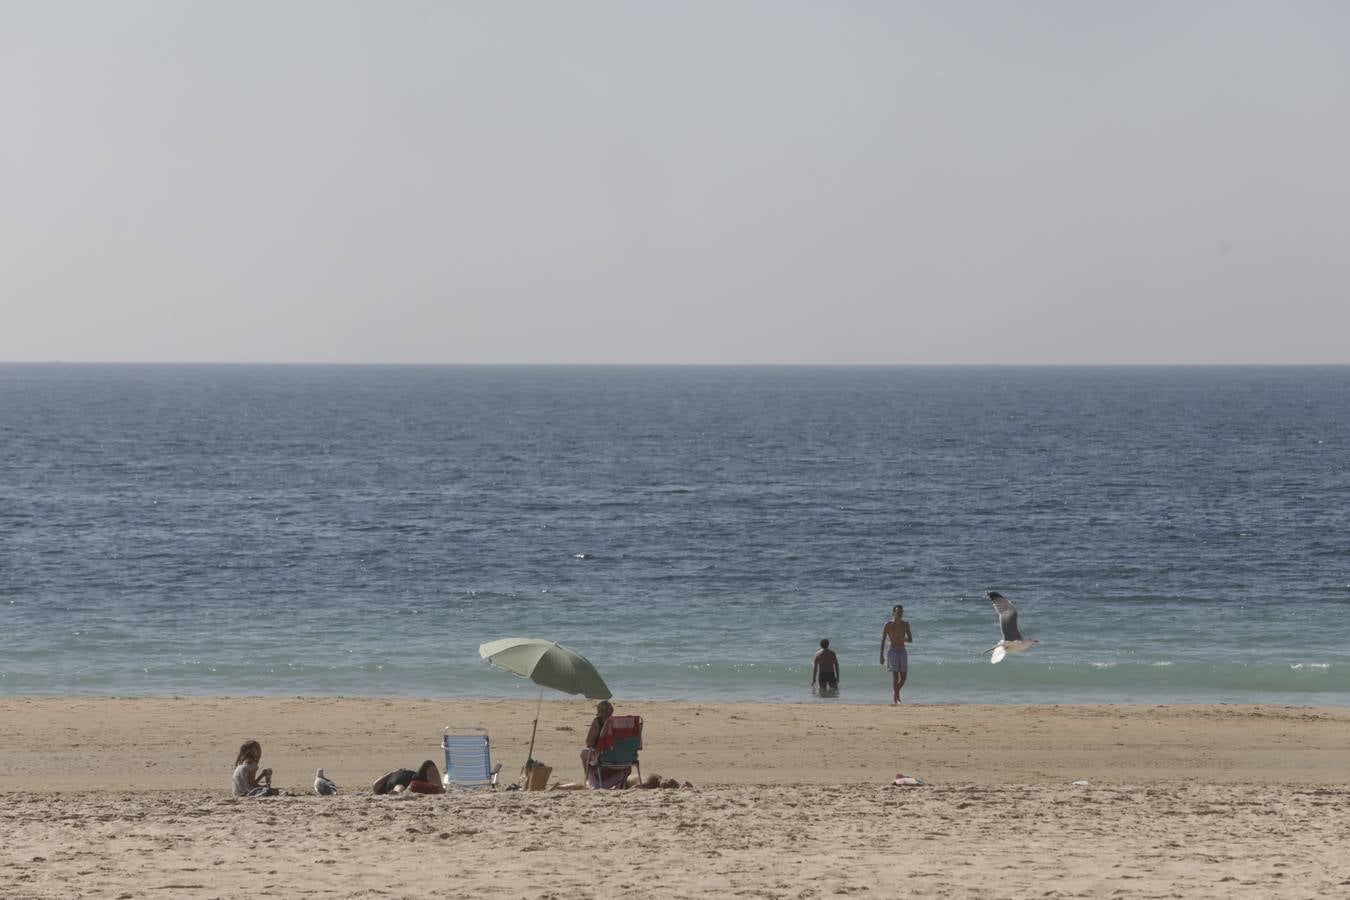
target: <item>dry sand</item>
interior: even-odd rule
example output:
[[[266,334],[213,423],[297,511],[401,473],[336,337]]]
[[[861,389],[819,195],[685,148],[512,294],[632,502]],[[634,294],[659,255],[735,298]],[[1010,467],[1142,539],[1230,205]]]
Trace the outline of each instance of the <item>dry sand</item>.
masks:
[[[1350,709],[1229,706],[1089,707],[886,706],[653,703],[618,705],[646,719],[644,770],[694,781],[697,789],[673,791],[499,793],[401,798],[358,796],[383,771],[436,757],[441,726],[485,726],[510,782],[524,759],[535,704],[521,701],[452,702],[330,699],[0,700],[0,897],[659,897],[725,895],[807,897],[865,893],[870,896],[1350,896]],[[536,754],[571,778],[591,707],[579,700],[544,703]],[[231,762],[240,741],[259,738],[279,784],[302,796],[240,801],[227,795]],[[336,799],[305,795],[319,765],[346,790]],[[889,787],[898,770],[924,778],[925,788]]]

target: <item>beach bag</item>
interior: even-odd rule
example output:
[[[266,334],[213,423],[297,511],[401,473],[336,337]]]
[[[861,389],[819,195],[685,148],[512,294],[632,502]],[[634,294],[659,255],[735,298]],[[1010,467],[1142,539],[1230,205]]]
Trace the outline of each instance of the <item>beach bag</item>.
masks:
[[[524,790],[537,791],[546,789],[553,769],[540,761],[534,760],[525,770]]]

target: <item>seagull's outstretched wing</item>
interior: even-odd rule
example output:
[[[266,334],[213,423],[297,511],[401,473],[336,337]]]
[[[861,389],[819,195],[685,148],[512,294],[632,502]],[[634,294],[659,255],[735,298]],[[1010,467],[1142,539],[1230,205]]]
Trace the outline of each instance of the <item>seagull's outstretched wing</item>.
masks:
[[[995,591],[989,591],[988,596],[998,614],[1003,640],[1008,641],[1021,641],[1022,637],[1017,625],[1017,610],[1007,598]]]

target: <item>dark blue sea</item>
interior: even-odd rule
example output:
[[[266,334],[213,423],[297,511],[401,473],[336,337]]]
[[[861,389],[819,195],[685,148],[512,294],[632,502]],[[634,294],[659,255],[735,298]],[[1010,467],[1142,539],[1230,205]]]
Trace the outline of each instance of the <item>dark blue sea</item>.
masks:
[[[889,676],[877,663],[881,627],[894,603],[904,603],[914,631],[907,702],[1238,702],[1350,705],[1350,367],[1021,368],[387,367],[0,364],[0,695],[309,695],[463,697],[533,696],[531,685],[480,661],[478,644],[514,634],[555,639],[589,656],[619,698],[809,700],[810,658],[822,636],[840,653],[844,702],[889,702]],[[1000,636],[986,590],[998,589],[1020,607],[1022,630],[1042,643],[993,667],[983,654]]]

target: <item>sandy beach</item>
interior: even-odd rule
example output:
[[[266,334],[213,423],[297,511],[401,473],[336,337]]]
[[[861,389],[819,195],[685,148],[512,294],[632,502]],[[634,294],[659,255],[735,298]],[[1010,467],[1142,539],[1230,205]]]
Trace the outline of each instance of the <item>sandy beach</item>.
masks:
[[[402,798],[360,796],[380,773],[434,758],[443,726],[488,728],[506,783],[518,777],[535,708],[532,702],[317,699],[0,699],[0,897],[389,897],[834,896],[1337,896],[1350,892],[1350,709],[1231,706],[1026,707],[619,703],[646,720],[643,770],[694,782],[694,790],[607,792],[509,792]],[[591,707],[583,701],[548,701],[542,707],[536,755],[571,779]],[[244,738],[258,738],[278,784],[299,796],[237,801],[227,791],[233,753]],[[345,789],[337,798],[314,797],[308,788],[319,765]],[[897,771],[921,777],[924,788],[891,787]]]

